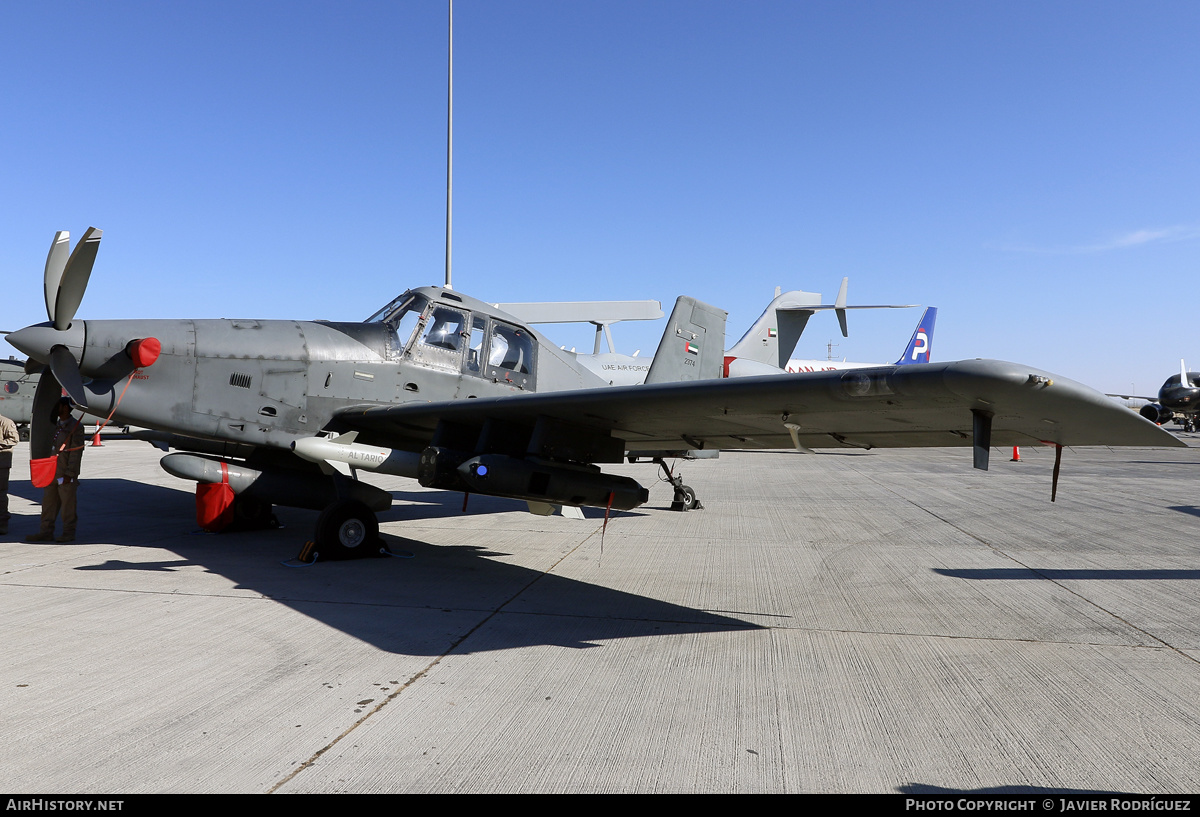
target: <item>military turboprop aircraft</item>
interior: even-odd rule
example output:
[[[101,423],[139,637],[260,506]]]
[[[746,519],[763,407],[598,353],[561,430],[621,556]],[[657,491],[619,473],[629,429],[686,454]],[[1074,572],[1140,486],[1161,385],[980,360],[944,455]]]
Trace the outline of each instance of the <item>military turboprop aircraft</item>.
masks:
[[[1139,413],[1152,422],[1161,424],[1172,421],[1182,425],[1185,432],[1192,432],[1200,429],[1200,372],[1188,372],[1185,363],[1181,358],[1180,365],[1180,373],[1167,379],[1160,389],[1157,398],[1141,397],[1130,395],[1110,395],[1130,399],[1143,399],[1152,401],[1140,408]]]
[[[38,374],[27,372],[23,362],[12,359],[0,360],[0,414],[13,421],[18,427],[21,439],[28,439],[29,427],[31,420],[34,396],[38,379]]]
[[[986,470],[990,445],[1054,444],[1057,476],[1062,445],[1183,445],[1178,439],[1085,386],[1024,365],[978,360],[722,380],[725,313],[683,296],[675,306],[644,386],[611,387],[513,316],[446,287],[430,286],[404,292],[362,323],[240,319],[178,320],[75,320],[101,237],[93,227],[69,255],[67,233],[57,233],[47,259],[44,282],[49,321],[11,333],[7,341],[46,366],[35,396],[31,457],[50,454],[49,406],[64,389],[87,413],[158,431],[175,452],[162,459],[166,471],[201,482],[229,481],[245,515],[258,518],[272,504],[319,509],[316,544],[325,556],[361,554],[378,538],[376,513],[390,506],[392,495],[356,478],[361,470],[415,477],[424,487],[521,499],[540,506],[565,505],[629,510],[648,501],[648,491],[632,478],[603,473],[597,465],[725,448],[974,446],[974,466]]]

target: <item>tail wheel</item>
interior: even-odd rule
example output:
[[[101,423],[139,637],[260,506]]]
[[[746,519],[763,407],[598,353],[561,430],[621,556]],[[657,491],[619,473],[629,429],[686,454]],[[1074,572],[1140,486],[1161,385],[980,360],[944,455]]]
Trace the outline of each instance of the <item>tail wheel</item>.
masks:
[[[377,555],[378,523],[376,516],[364,503],[353,500],[339,500],[325,509],[317,520],[315,540],[318,552],[326,559],[348,559]]]

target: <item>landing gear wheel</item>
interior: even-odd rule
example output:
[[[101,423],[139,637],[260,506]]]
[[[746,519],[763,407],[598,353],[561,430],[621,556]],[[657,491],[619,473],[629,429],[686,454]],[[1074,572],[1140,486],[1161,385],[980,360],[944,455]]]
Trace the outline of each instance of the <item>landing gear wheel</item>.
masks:
[[[702,505],[697,498],[694,489],[686,485],[679,485],[675,490],[672,509],[685,511],[697,509],[701,509]]]
[[[350,559],[378,555],[378,523],[375,515],[364,503],[353,500],[338,500],[323,511],[317,521],[315,537],[316,549],[322,559]]]
[[[694,490],[689,486],[683,484],[681,476],[674,474],[662,459],[655,459],[666,475],[667,480],[672,486],[674,490],[673,500],[669,509],[675,511],[683,511],[703,509],[703,505],[697,498]]]

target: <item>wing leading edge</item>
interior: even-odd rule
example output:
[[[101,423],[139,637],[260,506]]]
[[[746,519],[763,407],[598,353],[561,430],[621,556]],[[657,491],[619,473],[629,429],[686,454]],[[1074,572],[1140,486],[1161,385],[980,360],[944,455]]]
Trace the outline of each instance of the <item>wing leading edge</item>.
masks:
[[[980,417],[990,418],[990,446],[1054,443],[1065,446],[1183,446],[1179,439],[1087,386],[1031,367],[1000,361],[981,359],[903,366],[516,395],[507,397],[355,408],[340,412],[329,425],[334,431],[358,431],[365,442],[417,451],[429,444],[442,427],[485,433],[489,426],[531,426],[548,420],[587,437],[610,435],[629,452],[692,449],[929,447],[970,446]]]

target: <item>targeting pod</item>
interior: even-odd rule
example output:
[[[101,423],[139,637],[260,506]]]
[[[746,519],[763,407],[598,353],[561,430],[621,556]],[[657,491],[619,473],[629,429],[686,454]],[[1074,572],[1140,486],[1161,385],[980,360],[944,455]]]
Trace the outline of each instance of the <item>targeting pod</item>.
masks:
[[[473,456],[460,464],[456,470],[461,479],[473,492],[533,501],[576,506],[609,507],[620,510],[628,510],[644,504],[648,499],[648,490],[631,478],[605,474],[594,468],[562,465],[492,454]]]

